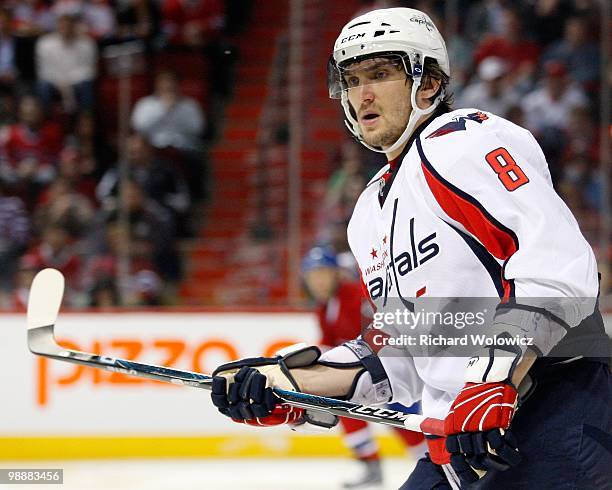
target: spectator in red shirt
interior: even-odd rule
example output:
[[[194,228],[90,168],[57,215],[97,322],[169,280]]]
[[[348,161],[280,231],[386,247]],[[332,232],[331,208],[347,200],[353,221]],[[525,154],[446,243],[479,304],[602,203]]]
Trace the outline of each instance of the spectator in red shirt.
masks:
[[[162,304],[163,288],[163,283],[149,254],[144,248],[142,240],[129,231],[115,217],[111,217],[106,223],[97,223],[97,236],[92,238],[97,241],[92,245],[96,248],[94,253],[84,268],[83,281],[84,290],[88,293],[88,304],[93,307],[124,306],[149,306]],[[119,262],[122,256],[129,256],[129,267],[127,271],[127,277],[122,278],[121,285],[121,294],[119,294]]]
[[[79,112],[76,117],[71,133],[66,138],[64,144],[66,148],[71,148],[78,151],[81,160],[80,167],[81,174],[93,177],[95,180],[99,180],[108,167],[116,160],[116,153],[112,146],[108,144],[103,130],[92,113],[88,112]]]
[[[78,254],[77,245],[73,240],[66,227],[59,223],[49,222],[42,231],[41,242],[27,253],[43,268],[51,267],[60,270],[66,278],[67,289],[65,295],[65,301],[71,306],[82,306],[81,277],[81,259]]]
[[[519,12],[511,8],[504,8],[502,15],[502,29],[501,34],[488,36],[475,48],[474,59],[476,65],[486,58],[493,56],[504,60],[509,66],[510,72],[516,74],[515,82],[518,82],[532,75],[535,71],[536,64],[541,50],[537,43],[525,38],[524,28]]]
[[[70,146],[65,146],[60,153],[58,168],[58,178],[64,178],[74,191],[88,199],[91,205],[97,206],[96,191],[97,180],[91,171],[91,162],[87,160],[78,148]]]
[[[162,28],[170,44],[198,47],[208,44],[218,36],[224,26],[224,17],[223,4],[218,0],[164,0],[162,4]]]
[[[359,282],[346,280],[338,264],[335,252],[330,247],[313,247],[302,260],[302,271],[305,288],[317,305],[316,312],[321,332],[320,346],[324,351],[357,337],[361,331],[361,327],[368,323],[371,316],[371,310]],[[366,422],[347,418],[339,418],[345,434],[345,442],[352,452],[354,457],[364,465],[364,474],[354,481],[346,482],[343,487],[349,489],[364,488],[382,483],[382,473],[378,446]],[[415,446],[423,442],[423,435],[401,429],[396,431],[407,446]],[[397,411],[402,408],[394,407]]]
[[[0,133],[0,179],[12,186],[14,190],[31,204],[35,201],[35,195],[41,187],[46,186],[54,177],[56,173],[56,167],[63,137],[61,129],[56,123],[45,119],[39,99],[33,96],[24,96],[19,103],[19,119],[17,123],[7,127]]]
[[[52,183],[46,191],[42,193],[34,217],[34,222],[40,227],[49,222],[56,222],[61,224],[74,237],[82,237],[89,230],[94,214],[94,209],[88,198],[79,192],[72,181],[65,177],[59,177]]]
[[[135,260],[151,262],[166,284],[175,283],[181,279],[182,269],[181,259],[176,248],[176,224],[171,212],[147,196],[144,187],[131,175],[124,184],[123,193],[123,202],[129,223],[129,238],[131,259]],[[98,248],[103,247],[105,239],[105,230],[114,223],[118,223],[120,214],[120,202],[116,199],[109,199],[104,204],[94,220],[91,239],[96,243]]]
[[[233,53],[234,47],[221,38],[225,28],[225,9],[224,4],[235,3],[218,0],[162,0],[161,4],[162,24],[162,33],[169,45],[170,51],[190,53],[204,58],[212,69],[205,74],[206,84],[214,95],[225,98],[230,94],[230,88],[232,77],[232,66],[236,59]]]

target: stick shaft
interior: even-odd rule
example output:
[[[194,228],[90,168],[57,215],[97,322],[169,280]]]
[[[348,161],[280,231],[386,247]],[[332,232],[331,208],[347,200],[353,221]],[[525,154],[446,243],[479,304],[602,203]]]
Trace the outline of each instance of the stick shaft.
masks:
[[[168,383],[183,385],[209,390],[212,388],[212,377],[201,373],[160,366],[66,349],[57,344],[53,335],[53,325],[28,329],[28,342],[30,350],[35,354],[61,361],[68,362]],[[443,436],[443,421],[384,408],[361,405],[350,402],[309,394],[278,389],[274,389],[275,394],[285,403],[302,408],[318,410],[341,416],[407,429],[405,420],[412,430]]]

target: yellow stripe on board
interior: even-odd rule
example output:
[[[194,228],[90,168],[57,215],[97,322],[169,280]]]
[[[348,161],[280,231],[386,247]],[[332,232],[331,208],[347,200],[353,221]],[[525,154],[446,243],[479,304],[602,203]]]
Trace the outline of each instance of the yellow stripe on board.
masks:
[[[247,457],[348,457],[349,453],[339,436],[319,435],[296,435],[268,437],[263,436],[222,435],[199,437],[32,437],[14,438],[0,437],[0,460],[29,460],[123,458],[191,458],[195,457],[220,458]],[[382,456],[403,456],[407,453],[400,441],[394,436],[385,434],[376,437],[380,445]]]

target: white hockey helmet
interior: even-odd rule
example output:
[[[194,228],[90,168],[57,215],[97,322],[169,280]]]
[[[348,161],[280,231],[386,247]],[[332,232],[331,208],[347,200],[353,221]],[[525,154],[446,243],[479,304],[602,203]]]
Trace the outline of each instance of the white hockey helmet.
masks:
[[[407,8],[390,8],[374,10],[355,18],[345,25],[335,43],[333,52],[328,64],[328,85],[330,98],[340,98],[346,117],[345,123],[353,135],[365,146],[371,150],[382,153],[393,152],[405,143],[414,129],[419,118],[434,111],[446,94],[443,88],[429,108],[421,109],[416,104],[416,93],[420,85],[425,61],[428,57],[435,60],[446,75],[450,76],[449,60],[444,40],[429,16],[419,10]],[[395,143],[386,149],[380,149],[367,144],[364,140],[355,113],[348,100],[348,88],[343,76],[343,68],[368,58],[392,56],[396,55],[402,61],[405,72],[413,81],[411,95],[412,111],[405,130]]]

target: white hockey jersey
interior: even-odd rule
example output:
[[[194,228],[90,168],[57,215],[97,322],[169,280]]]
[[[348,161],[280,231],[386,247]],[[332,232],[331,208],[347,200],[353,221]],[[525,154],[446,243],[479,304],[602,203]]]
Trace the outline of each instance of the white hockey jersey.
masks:
[[[358,263],[364,285],[374,303],[387,296],[395,298],[435,297],[573,297],[596,298],[598,291],[596,262],[592,249],[582,235],[572,214],[554,190],[543,153],[530,132],[500,117],[474,109],[461,109],[435,117],[413,137],[398,167],[384,186],[380,180],[390,167],[386,165],[367,186],[358,200],[348,227],[349,244]],[[451,403],[462,386],[466,360],[462,358],[435,358],[385,355],[380,357],[390,380],[394,401],[409,405],[420,399],[424,415],[445,418]],[[557,313],[570,327],[579,324],[588,313],[572,310]]]

